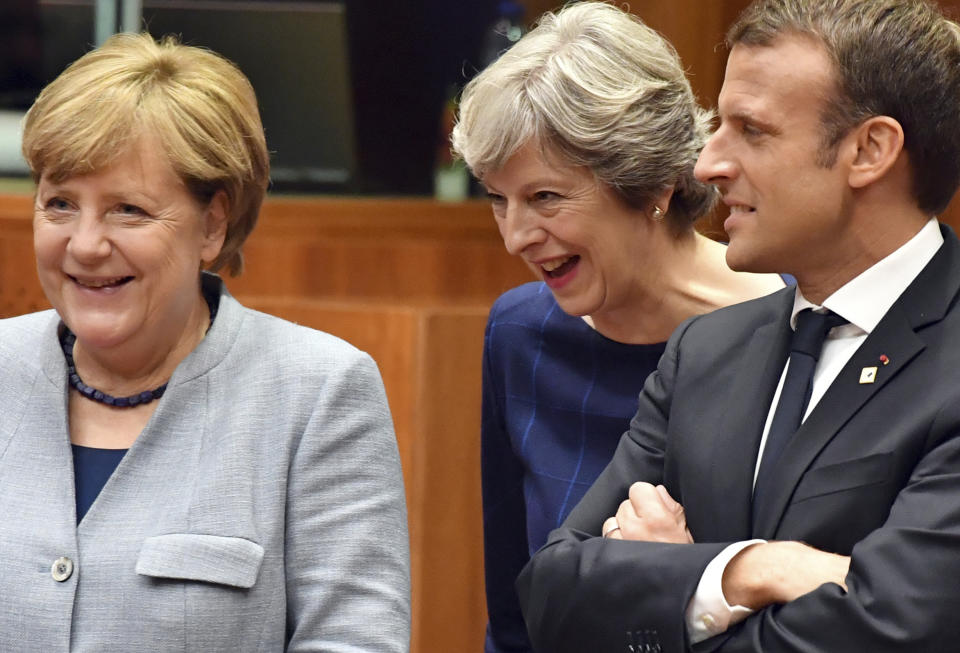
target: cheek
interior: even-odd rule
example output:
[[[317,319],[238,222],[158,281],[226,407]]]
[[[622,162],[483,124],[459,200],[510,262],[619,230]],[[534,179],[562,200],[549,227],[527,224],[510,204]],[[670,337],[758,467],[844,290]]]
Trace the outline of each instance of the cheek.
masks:
[[[198,226],[172,222],[156,225],[157,229],[134,234],[127,240],[124,249],[134,261],[138,260],[154,262],[152,264],[170,267],[179,267],[188,265],[198,258],[206,242]]]
[[[44,267],[56,264],[61,257],[65,249],[68,237],[57,230],[49,226],[37,226],[34,231],[34,250],[38,266]]]
[[[505,220],[497,218],[495,221],[499,233],[504,244],[506,243],[506,229]]]

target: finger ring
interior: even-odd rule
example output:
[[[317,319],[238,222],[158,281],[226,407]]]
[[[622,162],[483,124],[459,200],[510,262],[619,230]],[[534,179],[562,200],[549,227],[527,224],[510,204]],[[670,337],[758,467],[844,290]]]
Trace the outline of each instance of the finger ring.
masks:
[[[616,526],[612,528],[603,533],[601,537],[606,538],[609,536],[614,532],[620,530],[620,526]]]

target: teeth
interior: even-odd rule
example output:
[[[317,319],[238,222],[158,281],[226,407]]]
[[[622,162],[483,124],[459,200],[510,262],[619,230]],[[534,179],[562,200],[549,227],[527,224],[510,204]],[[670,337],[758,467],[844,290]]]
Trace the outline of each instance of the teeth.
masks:
[[[116,277],[116,278],[104,280],[85,280],[77,279],[77,283],[86,287],[99,288],[115,284],[124,279],[126,277]]]
[[[565,258],[551,260],[542,264],[542,267],[545,271],[550,272],[554,271],[573,257],[563,257]]]
[[[741,205],[735,205],[730,207],[730,213],[743,212],[749,212],[753,210],[752,208],[747,206]]]

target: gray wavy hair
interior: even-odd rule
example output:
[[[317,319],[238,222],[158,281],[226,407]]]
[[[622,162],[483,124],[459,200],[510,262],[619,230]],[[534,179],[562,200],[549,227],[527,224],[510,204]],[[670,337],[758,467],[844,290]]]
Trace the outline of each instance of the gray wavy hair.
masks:
[[[693,168],[709,133],[712,114],[698,106],[675,50],[665,39],[634,16],[604,2],[579,2],[542,16],[533,30],[466,85],[461,97],[458,119],[452,134],[452,149],[480,180],[488,172],[501,168],[517,150],[529,142],[561,155],[569,164],[588,167],[599,181],[608,185],[630,206],[646,209],[653,198],[671,186],[675,188],[667,220],[680,233],[690,228],[695,220],[710,210],[716,199],[715,189],[694,179]]]

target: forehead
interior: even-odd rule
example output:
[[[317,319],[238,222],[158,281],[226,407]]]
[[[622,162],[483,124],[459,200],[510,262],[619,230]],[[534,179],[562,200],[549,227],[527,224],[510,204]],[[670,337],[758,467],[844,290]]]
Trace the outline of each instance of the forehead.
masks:
[[[488,172],[482,180],[488,185],[523,185],[529,183],[544,183],[549,181],[593,179],[587,168],[570,164],[556,149],[548,145],[543,146],[537,141],[529,141],[515,151],[501,168]]]
[[[733,47],[729,56],[723,85],[717,106],[722,117],[732,115],[762,113],[769,119],[809,114],[818,115],[822,103],[835,86],[832,62],[824,47],[812,38],[798,35],[780,36],[769,45],[758,46],[738,44]]]
[[[129,187],[156,186],[170,188],[182,185],[182,181],[173,168],[158,137],[150,132],[143,132],[136,138],[98,164],[87,169],[44,170],[40,180],[42,184],[54,183],[58,184],[96,180],[118,186]]]

